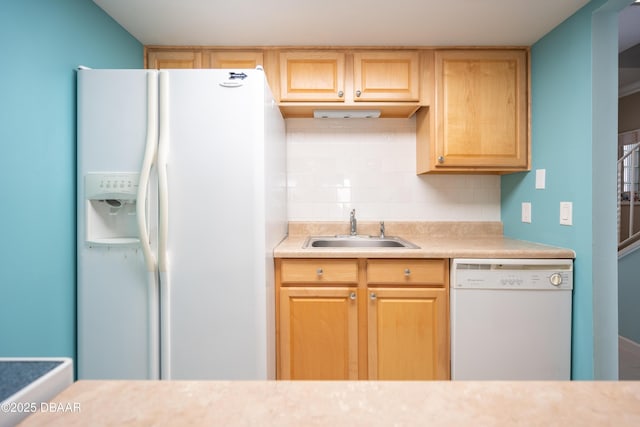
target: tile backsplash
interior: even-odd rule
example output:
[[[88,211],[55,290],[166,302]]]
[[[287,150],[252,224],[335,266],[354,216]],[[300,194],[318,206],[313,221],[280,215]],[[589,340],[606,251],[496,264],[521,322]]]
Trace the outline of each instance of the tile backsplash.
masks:
[[[415,118],[405,119],[287,119],[288,216],[290,221],[348,221],[350,209],[356,208],[358,220],[469,221],[500,221],[500,177],[495,175],[415,175]]]

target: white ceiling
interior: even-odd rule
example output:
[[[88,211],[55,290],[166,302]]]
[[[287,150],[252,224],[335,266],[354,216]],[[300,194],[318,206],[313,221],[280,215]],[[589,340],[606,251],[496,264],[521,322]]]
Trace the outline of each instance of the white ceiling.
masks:
[[[590,0],[317,0],[93,0],[144,45],[284,46],[297,45],[322,46],[469,46],[495,45],[530,46],[586,4]],[[640,43],[640,6],[629,6],[621,13],[619,47],[621,51]],[[620,68],[619,85],[621,95],[640,90],[640,68]]]
[[[639,43],[640,43],[640,5],[630,5],[621,11],[619,18],[619,52],[623,51]]]
[[[317,0],[93,0],[144,45],[209,45],[232,46],[255,45],[374,46],[516,45],[529,46],[586,4],[589,0]]]

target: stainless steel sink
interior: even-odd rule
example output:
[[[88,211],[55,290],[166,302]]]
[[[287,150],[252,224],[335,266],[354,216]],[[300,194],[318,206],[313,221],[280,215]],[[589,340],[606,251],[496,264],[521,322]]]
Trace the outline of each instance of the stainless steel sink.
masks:
[[[393,236],[377,237],[379,236],[358,235],[354,236],[348,235],[339,235],[335,236],[309,236],[306,240],[302,248],[392,248],[419,249],[418,246],[399,237]]]

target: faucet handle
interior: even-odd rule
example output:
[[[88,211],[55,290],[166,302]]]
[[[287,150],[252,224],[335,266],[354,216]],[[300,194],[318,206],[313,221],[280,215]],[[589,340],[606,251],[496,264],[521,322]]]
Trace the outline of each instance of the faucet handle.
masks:
[[[355,217],[355,209],[352,209],[351,213],[350,211],[350,217],[353,218]]]

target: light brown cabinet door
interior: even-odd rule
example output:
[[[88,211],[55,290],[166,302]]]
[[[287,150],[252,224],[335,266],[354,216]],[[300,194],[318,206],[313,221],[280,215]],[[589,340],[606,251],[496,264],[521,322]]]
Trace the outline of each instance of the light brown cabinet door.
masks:
[[[417,51],[403,51],[401,52],[357,52],[353,54],[354,68],[354,92],[353,97],[354,101],[406,101],[415,102],[419,100],[419,81],[419,55]]]
[[[358,378],[358,315],[356,295],[356,288],[338,287],[329,288],[321,287],[282,287],[280,291],[280,349],[280,379],[319,380],[354,380]]]
[[[279,53],[280,63],[280,75],[281,101],[333,101],[340,102],[344,101],[345,57],[344,53],[332,51],[287,51]]]
[[[147,53],[147,69],[193,69],[202,68],[202,54],[198,51],[174,51],[161,49],[163,50],[149,50]]]
[[[237,69],[255,69],[258,65],[263,66],[263,56],[262,52],[246,51],[205,51],[205,56],[208,56],[208,68]]]
[[[449,378],[448,323],[448,315],[445,289],[413,288],[368,288],[368,372],[370,380],[445,380]]]
[[[436,101],[435,106],[436,145],[434,160],[436,169],[461,167],[484,168],[518,168],[522,170],[528,168],[528,105],[527,54],[525,50],[440,50],[435,52]]]

